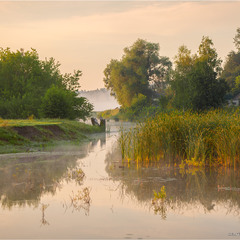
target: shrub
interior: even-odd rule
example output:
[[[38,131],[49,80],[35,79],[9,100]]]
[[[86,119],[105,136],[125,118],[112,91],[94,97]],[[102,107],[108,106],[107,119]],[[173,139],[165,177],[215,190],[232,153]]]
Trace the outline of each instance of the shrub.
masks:
[[[49,118],[72,118],[71,114],[72,110],[71,111],[72,105],[72,95],[71,93],[64,89],[59,88],[55,86],[52,86],[52,87],[48,89],[42,101],[41,110],[43,116]]]
[[[89,103],[86,98],[81,97],[77,97],[77,95],[75,92],[57,87],[53,86],[49,89],[48,89],[42,101],[41,110],[40,110],[43,117],[52,118],[62,118],[73,119],[78,118],[83,119],[85,120],[90,114],[93,108],[92,104]]]

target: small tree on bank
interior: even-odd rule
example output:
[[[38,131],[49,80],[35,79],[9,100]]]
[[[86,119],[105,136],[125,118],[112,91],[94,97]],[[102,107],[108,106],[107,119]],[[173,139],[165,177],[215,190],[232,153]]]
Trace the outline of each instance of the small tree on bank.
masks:
[[[48,89],[44,97],[43,98],[41,108],[41,113],[43,117],[52,118],[63,118],[74,119],[78,118],[83,119],[85,120],[90,114],[93,109],[93,105],[89,103],[86,98],[81,97],[77,97],[77,95],[75,92],[54,86],[53,86],[49,89]]]

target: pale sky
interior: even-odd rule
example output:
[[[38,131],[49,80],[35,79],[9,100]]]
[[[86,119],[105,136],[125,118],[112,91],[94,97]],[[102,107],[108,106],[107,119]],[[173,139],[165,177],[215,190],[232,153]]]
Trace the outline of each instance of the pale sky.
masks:
[[[123,52],[123,48],[130,46],[139,38],[152,42],[160,44],[160,56],[168,56],[172,61],[177,52],[180,45],[185,44],[195,54],[203,35],[211,38],[219,55],[223,61],[231,50],[235,50],[233,40],[237,29],[240,25],[240,1],[184,1],[180,2],[176,1],[92,1],[26,1],[22,2],[16,1],[0,2],[0,47],[9,47],[13,50],[23,48],[27,51],[34,47],[38,52],[41,59],[52,57],[61,63],[61,73],[71,72],[75,69],[80,69],[83,73],[80,82],[82,90],[90,90],[104,87],[103,80],[103,71],[112,58],[121,59]]]

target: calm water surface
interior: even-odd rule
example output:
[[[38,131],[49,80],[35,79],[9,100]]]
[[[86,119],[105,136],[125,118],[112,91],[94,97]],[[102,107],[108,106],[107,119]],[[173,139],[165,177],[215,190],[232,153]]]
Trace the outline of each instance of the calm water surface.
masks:
[[[217,172],[208,170],[196,171],[194,169],[184,170],[174,167],[154,165],[144,166],[128,166],[122,163],[120,153],[117,147],[118,130],[121,123],[108,123],[108,133],[95,135],[95,140],[80,146],[62,146],[49,153],[19,154],[0,155],[0,238],[130,238],[210,238],[223,239],[227,238],[240,239],[240,177],[238,171],[231,171],[223,168]],[[164,184],[168,198],[157,206],[152,204],[153,190],[159,191]]]

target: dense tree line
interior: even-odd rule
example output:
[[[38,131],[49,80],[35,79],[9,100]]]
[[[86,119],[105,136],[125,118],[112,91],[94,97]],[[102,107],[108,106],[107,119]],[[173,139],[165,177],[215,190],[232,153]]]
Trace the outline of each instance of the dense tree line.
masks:
[[[35,117],[66,118],[74,119],[75,118],[84,118],[89,115],[93,107],[85,98],[78,98],[77,91],[80,87],[79,83],[79,79],[82,74],[80,70],[76,71],[72,74],[61,74],[59,67],[61,65],[52,58],[43,61],[39,59],[38,53],[35,49],[31,49],[31,51],[25,51],[21,49],[14,52],[8,48],[6,49],[0,48],[0,117],[5,118],[26,118],[32,115]]]
[[[146,110],[154,113],[159,110],[174,108],[185,110],[187,109],[200,111],[223,106],[226,99],[230,99],[240,94],[240,28],[238,28],[235,37],[233,38],[236,50],[229,53],[223,68],[222,61],[219,57],[211,39],[205,35],[201,41],[197,53],[193,54],[186,46],[180,46],[173,64],[167,56],[160,56],[159,52],[160,48],[158,43],[152,43],[145,40],[139,39],[131,46],[124,49],[124,54],[120,60],[112,59],[104,71],[104,82],[106,87],[117,100],[121,106],[121,112],[138,115],[141,111],[146,116]],[[0,118],[25,118],[33,115],[37,117],[68,118],[72,119],[77,118],[84,118],[89,115],[93,108],[86,98],[79,98],[77,92],[80,88],[79,81],[82,73],[79,69],[72,74],[61,74],[59,68],[60,64],[53,59],[40,60],[36,50],[25,51],[21,49],[14,52],[9,49],[0,48]]]
[[[208,36],[203,36],[198,49],[197,53],[193,54],[186,46],[180,46],[177,54],[174,60],[174,64],[172,64],[168,57],[159,55],[159,45],[156,43],[152,43],[139,39],[130,47],[124,49],[124,53],[121,60],[112,59],[104,71],[104,81],[105,85],[117,99],[123,111],[137,112],[142,110],[147,106],[148,110],[154,106],[158,108],[175,108],[184,110],[187,109],[200,111],[212,108],[218,108],[224,106],[227,96],[232,97],[240,93],[240,28],[238,28],[234,40],[237,52],[231,51],[228,56],[223,68],[222,67],[222,61],[219,57],[212,41]]]

